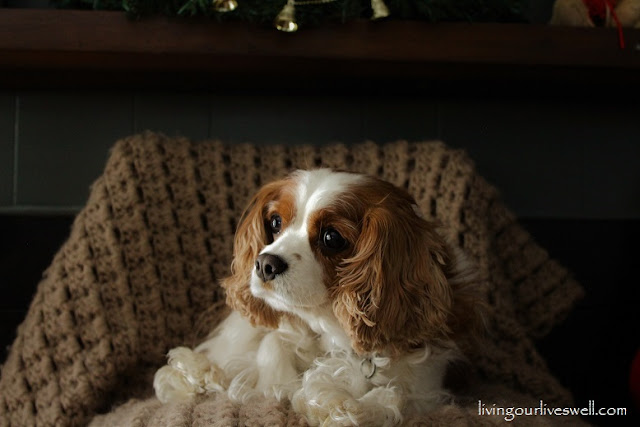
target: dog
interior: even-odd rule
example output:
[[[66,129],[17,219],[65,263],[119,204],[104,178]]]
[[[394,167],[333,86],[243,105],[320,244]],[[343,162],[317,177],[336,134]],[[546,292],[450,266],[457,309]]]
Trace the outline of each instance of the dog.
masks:
[[[320,169],[294,172],[284,179],[264,185],[252,199],[239,224],[235,238],[231,275],[221,282],[233,312],[217,326],[208,339],[192,350],[181,346],[168,352],[168,364],[157,371],[154,380],[156,395],[161,402],[175,401],[206,393],[226,393],[234,401],[244,403],[263,396],[290,401],[294,410],[305,415],[310,425],[398,425],[408,414],[428,412],[452,398],[442,384],[448,364],[463,357],[460,343],[477,331],[482,318],[475,271],[462,253],[442,237],[434,223],[423,218],[413,198],[406,191],[380,179],[356,173]]]

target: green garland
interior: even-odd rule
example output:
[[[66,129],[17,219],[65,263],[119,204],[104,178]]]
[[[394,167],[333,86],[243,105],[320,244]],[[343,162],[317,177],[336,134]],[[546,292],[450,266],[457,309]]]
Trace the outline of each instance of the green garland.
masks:
[[[58,8],[108,10],[125,10],[133,19],[153,15],[178,16],[204,16],[222,21],[234,20],[271,24],[288,0],[238,0],[238,8],[231,12],[216,12],[212,6],[212,0],[51,0]],[[480,22],[524,22],[523,11],[527,1],[523,0],[384,0],[390,12],[390,19],[422,20],[432,22],[455,21]],[[372,13],[370,0],[337,0],[330,3],[313,5],[296,5],[296,21],[303,26],[317,25],[326,22],[344,22],[352,20],[371,17]]]

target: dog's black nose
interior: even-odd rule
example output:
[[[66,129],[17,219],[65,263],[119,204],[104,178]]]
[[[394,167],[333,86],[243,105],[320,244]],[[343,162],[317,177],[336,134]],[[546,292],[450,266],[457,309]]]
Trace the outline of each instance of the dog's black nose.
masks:
[[[257,275],[261,278],[264,283],[274,279],[276,275],[284,273],[288,267],[287,263],[282,258],[268,253],[265,253],[258,256],[255,265]]]

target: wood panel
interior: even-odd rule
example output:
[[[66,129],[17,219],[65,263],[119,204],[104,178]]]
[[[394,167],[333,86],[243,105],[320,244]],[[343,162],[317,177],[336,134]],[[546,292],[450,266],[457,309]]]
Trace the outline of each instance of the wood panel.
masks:
[[[272,28],[241,23],[218,23],[203,19],[155,18],[133,21],[119,12],[0,9],[0,75],[3,87],[97,85],[131,85],[222,86],[238,78],[244,84],[257,78],[280,82],[285,85],[316,85],[342,78],[349,82],[394,77],[399,85],[407,79],[413,85],[417,80],[474,81],[529,81],[536,79],[582,85],[620,85],[635,82],[640,66],[640,30],[625,30],[627,49],[619,49],[616,30],[550,27],[545,25],[509,24],[428,23],[409,21],[372,22],[364,20],[336,26],[302,29],[294,34],[281,33]]]

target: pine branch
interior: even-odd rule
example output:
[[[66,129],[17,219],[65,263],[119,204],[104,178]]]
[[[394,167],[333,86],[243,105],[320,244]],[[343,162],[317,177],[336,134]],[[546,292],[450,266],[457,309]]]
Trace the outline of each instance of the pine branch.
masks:
[[[58,8],[108,10],[124,10],[133,18],[157,15],[174,16],[203,16],[222,21],[231,20],[270,24],[285,4],[287,0],[238,0],[239,6],[234,12],[218,13],[212,8],[212,0],[51,0]],[[525,0],[384,0],[390,11],[390,19],[424,20],[430,22],[456,21],[479,22],[523,22]],[[372,13],[370,0],[338,0],[331,3],[315,5],[296,5],[296,19],[299,25],[306,26],[318,25],[327,22],[345,22],[350,20],[370,17]]]

